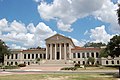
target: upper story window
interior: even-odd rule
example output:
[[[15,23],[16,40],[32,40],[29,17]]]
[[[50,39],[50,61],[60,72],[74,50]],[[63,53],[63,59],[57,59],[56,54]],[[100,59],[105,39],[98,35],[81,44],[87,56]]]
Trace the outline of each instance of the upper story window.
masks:
[[[32,59],[34,59],[34,54],[32,54]]]
[[[66,46],[69,47],[69,43],[67,43]]]
[[[38,58],[38,54],[36,54],[36,58]]]
[[[87,58],[91,57],[89,56],[89,52],[87,52]]]
[[[30,54],[28,54],[28,59],[30,59]]]
[[[82,58],[85,58],[85,53],[82,53]]]
[[[24,59],[26,59],[26,54],[24,54]]]
[[[15,54],[15,59],[18,59],[18,54]]]
[[[11,54],[11,59],[13,59],[13,54]]]
[[[9,59],[9,55],[7,55],[7,59]]]
[[[76,58],[76,53],[73,53],[73,58]]]
[[[78,54],[78,58],[80,58],[80,53],[76,53]]]
[[[99,53],[97,51],[96,53],[96,58],[98,58],[99,57]]]
[[[92,52],[91,55],[91,57],[94,57],[94,52]]]

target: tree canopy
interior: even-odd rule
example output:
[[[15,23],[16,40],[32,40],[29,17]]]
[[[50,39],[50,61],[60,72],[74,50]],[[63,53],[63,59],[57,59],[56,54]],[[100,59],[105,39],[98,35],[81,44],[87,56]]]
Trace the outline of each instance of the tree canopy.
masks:
[[[5,42],[0,39],[0,63],[3,63],[4,61],[4,55],[9,55],[10,53],[10,49],[9,51],[8,46],[6,46]]]
[[[120,24],[120,4],[118,4],[118,8],[119,7],[117,10],[118,22],[119,26]]]
[[[114,37],[110,39],[110,43],[109,41],[106,47],[103,52],[103,54],[108,55],[105,57],[109,56],[114,57],[112,58],[119,56],[120,54],[120,35],[114,35],[116,36],[112,36]],[[101,54],[102,54],[102,53],[101,52]]]
[[[99,43],[97,43],[89,42],[85,44],[84,47],[96,47],[100,48],[102,46],[106,46],[106,44],[101,42]]]

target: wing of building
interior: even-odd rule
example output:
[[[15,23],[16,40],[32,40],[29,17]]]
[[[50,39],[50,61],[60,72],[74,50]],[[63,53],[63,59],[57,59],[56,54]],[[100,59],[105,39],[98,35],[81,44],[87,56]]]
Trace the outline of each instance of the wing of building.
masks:
[[[12,50],[12,54],[10,55],[5,55],[4,58],[4,64],[7,65],[11,65],[26,64],[26,65],[37,64],[37,59],[40,58],[41,60],[41,64],[69,64],[78,63],[82,65],[87,64],[85,63],[90,64],[88,60],[89,57],[93,57],[95,59],[95,63],[104,65],[119,64],[119,58],[111,59],[113,58],[100,58],[100,50],[102,49],[98,48],[87,48],[76,46],[75,45],[72,40],[72,39],[65,36],[58,34],[56,34],[46,39],[45,40],[46,44],[46,48],[36,49],[20,50]]]

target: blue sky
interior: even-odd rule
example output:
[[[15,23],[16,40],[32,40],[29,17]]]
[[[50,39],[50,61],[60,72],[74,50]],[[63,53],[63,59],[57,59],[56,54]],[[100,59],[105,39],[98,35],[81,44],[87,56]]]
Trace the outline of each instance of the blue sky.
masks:
[[[72,38],[73,42],[78,46],[83,46],[85,43],[90,42],[100,42],[107,43],[112,36],[113,36],[120,33],[120,28],[118,24],[117,23],[117,18],[116,11],[115,11],[118,7],[117,8],[117,3],[119,3],[119,0],[91,0],[93,1],[87,0],[0,0],[0,39],[1,39],[6,42],[7,45],[11,48],[19,49],[23,48],[22,49],[39,46],[45,47],[45,44],[44,39],[45,39],[57,33],[64,35],[68,37]]]

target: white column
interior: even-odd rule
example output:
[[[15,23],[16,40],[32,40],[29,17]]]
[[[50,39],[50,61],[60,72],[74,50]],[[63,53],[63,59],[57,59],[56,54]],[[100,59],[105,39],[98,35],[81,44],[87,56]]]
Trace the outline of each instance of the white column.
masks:
[[[64,44],[64,60],[66,60],[66,44]]]
[[[20,53],[20,57],[19,55],[20,63],[18,64],[22,64],[23,62],[23,55],[21,51]]]
[[[94,52],[94,58],[96,58],[96,52]]]
[[[69,43],[69,59],[71,59],[71,45]]]
[[[55,61],[56,59],[56,48],[57,44],[55,44]]]
[[[78,57],[78,53],[75,53],[76,57],[77,59]]]
[[[48,44],[46,44],[46,61],[48,58],[47,59],[48,55],[47,57],[48,54]]]
[[[52,44],[50,44],[50,60],[52,60]]]
[[[61,59],[61,43],[59,44],[60,48],[60,61]]]

